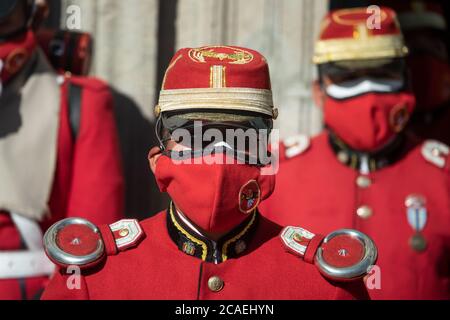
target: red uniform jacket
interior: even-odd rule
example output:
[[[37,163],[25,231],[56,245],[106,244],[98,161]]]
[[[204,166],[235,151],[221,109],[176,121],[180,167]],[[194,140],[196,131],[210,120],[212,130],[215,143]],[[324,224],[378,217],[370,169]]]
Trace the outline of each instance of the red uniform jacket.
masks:
[[[278,235],[282,228],[256,213],[215,245],[204,238],[196,236],[184,223],[170,213],[163,212],[140,223],[142,234],[147,234],[135,247],[122,250],[115,248],[114,237],[121,237],[115,232],[113,237],[108,226],[100,228],[107,252],[107,256],[94,266],[81,270],[80,289],[69,289],[66,283],[71,283],[72,274],[61,268],[51,280],[43,295],[43,299],[172,299],[190,300],[221,299],[338,299],[367,298],[367,292],[362,281],[331,283],[322,276],[314,265],[306,262],[285,250]],[[220,285],[211,286],[212,277],[219,279]],[[214,248],[222,248],[217,252]]]
[[[261,205],[261,213],[281,224],[298,224],[321,233],[326,233],[337,228],[352,228],[362,231],[372,238],[378,247],[378,264],[381,272],[381,289],[368,290],[372,299],[450,299],[450,192],[448,155],[437,155],[445,163],[442,168],[424,157],[424,149],[429,143],[417,144],[401,154],[388,154],[383,158],[376,160],[381,167],[364,176],[351,167],[352,157],[331,148],[328,133],[322,133],[311,141],[308,149],[305,144],[300,148],[292,141],[280,147],[280,165],[275,193]],[[420,234],[426,241],[426,249],[422,251],[414,250],[410,244],[411,237],[416,233],[408,221],[407,209],[405,202],[408,195],[422,195],[426,202],[426,223]],[[301,153],[294,156],[296,150]],[[349,165],[344,164],[348,160]]]
[[[121,217],[123,212],[123,182],[118,141],[113,110],[112,97],[108,88],[104,83],[94,79],[72,77],[66,79],[66,83],[62,85],[62,96],[57,151],[57,165],[49,205],[52,216],[41,224],[43,232],[56,221],[66,217],[78,216],[87,218],[96,223],[110,223]],[[0,299],[31,299],[36,297],[42,290],[47,278],[39,278],[0,280]],[[81,116],[79,133],[74,142],[69,124],[68,107],[68,81],[82,87]],[[23,249],[19,233],[7,212],[0,212],[0,251]]]

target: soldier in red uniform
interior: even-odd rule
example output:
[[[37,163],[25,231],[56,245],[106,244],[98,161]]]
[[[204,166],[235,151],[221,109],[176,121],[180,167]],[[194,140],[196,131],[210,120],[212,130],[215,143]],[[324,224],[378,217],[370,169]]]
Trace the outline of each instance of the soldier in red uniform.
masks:
[[[397,12],[406,43],[410,51],[408,62],[411,73],[414,92],[417,100],[417,106],[410,123],[410,127],[414,133],[426,139],[434,139],[450,145],[450,70],[448,44],[449,35],[447,22],[444,16],[444,12],[440,1],[433,0],[431,1],[405,0],[392,2],[394,8]]]
[[[0,176],[0,299],[37,299],[54,268],[45,255],[42,243],[43,232],[56,221],[69,216],[82,216],[98,223],[109,223],[122,217],[123,187],[112,100],[108,87],[99,80],[66,75],[61,77],[51,68],[41,50],[37,45],[33,28],[35,16],[45,9],[44,3],[30,0],[1,0],[0,8]]]
[[[174,57],[167,70],[157,108],[158,120],[158,135],[161,145],[152,149],[149,154],[150,166],[162,191],[167,191],[172,200],[167,210],[142,222],[122,220],[113,224],[98,227],[83,219],[67,219],[57,223],[48,230],[44,239],[47,254],[59,267],[43,295],[43,299],[333,299],[366,298],[367,292],[361,279],[376,258],[376,248],[370,239],[362,233],[350,230],[339,230],[324,238],[298,227],[281,227],[258,214],[257,206],[273,192],[275,179],[265,158],[256,154],[250,143],[234,145],[233,138],[222,136],[231,132],[255,133],[263,143],[272,127],[272,120],[277,115],[273,106],[268,67],[265,59],[256,51],[238,47],[212,46],[192,49],[181,49]]]
[[[274,195],[261,206],[261,214],[281,224],[300,224],[323,233],[336,228],[353,228],[366,233],[374,239],[379,251],[379,281],[373,290],[369,290],[372,299],[450,299],[450,250],[449,147],[437,141],[418,141],[403,132],[414,106],[414,96],[408,89],[408,82],[404,58],[407,52],[394,12],[387,8],[381,8],[379,29],[367,19],[374,13],[367,13],[367,7],[333,11],[323,20],[320,38],[316,45],[314,60],[319,66],[320,79],[316,86],[316,101],[323,109],[327,129],[311,140],[303,136],[287,138],[280,148],[280,166]]]

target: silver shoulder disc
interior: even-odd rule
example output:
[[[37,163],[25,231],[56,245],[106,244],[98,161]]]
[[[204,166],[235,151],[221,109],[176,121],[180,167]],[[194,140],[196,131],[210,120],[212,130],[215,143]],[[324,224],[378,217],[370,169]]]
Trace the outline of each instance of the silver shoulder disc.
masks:
[[[348,229],[341,229],[331,233],[325,237],[321,245],[317,250],[315,259],[317,267],[324,276],[333,280],[351,280],[365,276],[376,261],[377,257],[377,249],[372,239],[363,233],[356,230]],[[347,266],[344,266],[334,265],[324,257],[324,245],[331,242],[339,236],[344,236],[348,237],[352,240],[356,240],[362,248],[362,257],[356,262]],[[344,265],[346,257],[351,255],[352,248],[346,247],[344,243],[341,248],[338,244],[335,252],[328,252],[327,254],[335,256],[333,257],[342,261]]]
[[[105,250],[103,241],[101,237],[99,229],[92,223],[87,220],[80,218],[67,218],[56,223],[49,228],[46,232],[43,239],[45,251],[49,258],[55,263],[59,265],[66,266],[72,265],[81,266],[93,263],[102,257]],[[63,240],[61,234],[65,229],[72,226],[80,226],[85,227],[70,233],[68,238],[66,234]],[[86,236],[91,237],[93,236],[98,238],[96,242],[90,241],[84,241]],[[81,249],[86,254],[76,254],[77,249]]]

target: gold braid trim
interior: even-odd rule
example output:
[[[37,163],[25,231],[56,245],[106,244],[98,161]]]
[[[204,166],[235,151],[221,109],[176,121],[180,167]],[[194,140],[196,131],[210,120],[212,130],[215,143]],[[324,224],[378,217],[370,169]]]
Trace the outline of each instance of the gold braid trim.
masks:
[[[193,88],[191,89],[174,89],[161,91],[158,105],[161,112],[181,110],[200,109],[238,110],[243,111],[248,111],[265,114],[274,118],[275,112],[273,105],[272,93],[270,90],[249,88]]]
[[[245,234],[246,234],[248,230],[253,224],[256,218],[256,208],[253,213],[253,215],[247,226],[238,234],[234,237],[230,239],[223,244],[222,251],[222,262],[225,262],[227,259],[227,251],[229,244],[236,241],[240,238]]]
[[[408,53],[408,48],[405,46],[403,36],[399,35],[386,35],[384,36],[374,36],[356,39],[352,38],[325,40],[317,41],[313,61],[316,65],[317,64],[347,60],[355,60],[372,59],[405,57]]]

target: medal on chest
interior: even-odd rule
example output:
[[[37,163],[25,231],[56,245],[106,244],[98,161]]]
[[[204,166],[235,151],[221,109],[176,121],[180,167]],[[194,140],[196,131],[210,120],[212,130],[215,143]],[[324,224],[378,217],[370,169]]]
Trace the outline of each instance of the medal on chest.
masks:
[[[427,242],[422,232],[426,224],[428,215],[426,205],[426,201],[424,196],[416,194],[413,194],[408,196],[405,200],[406,212],[407,216],[407,220],[409,224],[415,232],[409,239],[409,244],[414,251],[420,252],[424,251],[427,246]]]

